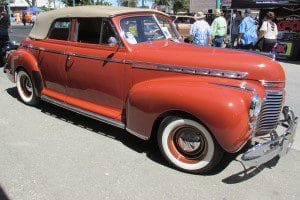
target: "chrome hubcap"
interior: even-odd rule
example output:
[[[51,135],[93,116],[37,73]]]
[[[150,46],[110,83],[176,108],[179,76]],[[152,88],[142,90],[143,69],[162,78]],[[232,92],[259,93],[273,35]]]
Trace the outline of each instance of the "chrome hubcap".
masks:
[[[188,158],[192,159],[196,159],[200,158],[205,154],[207,146],[206,141],[203,136],[201,132],[197,129],[193,127],[188,126],[186,127],[182,127],[177,130],[176,131],[174,139],[175,145],[178,151],[183,155]]]
[[[31,83],[28,79],[27,77],[26,79],[25,86],[27,91],[32,92],[32,87]]]
[[[26,75],[22,75],[20,78],[20,83],[22,90],[23,91],[24,95],[29,96],[31,95],[33,91],[32,84],[29,77]]]
[[[184,151],[188,153],[190,153],[194,151],[199,148],[201,144],[200,137],[197,135],[193,133],[189,132],[185,132],[180,135],[178,139],[178,146]]]

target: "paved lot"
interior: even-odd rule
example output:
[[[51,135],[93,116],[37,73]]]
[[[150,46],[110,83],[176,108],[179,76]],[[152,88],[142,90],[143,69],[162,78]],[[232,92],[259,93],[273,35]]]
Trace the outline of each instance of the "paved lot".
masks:
[[[288,156],[279,161],[275,159],[261,167],[244,172],[243,166],[231,155],[226,156],[222,166],[213,173],[205,176],[187,174],[170,168],[163,160],[151,143],[140,140],[119,129],[98,122],[43,102],[40,107],[32,107],[26,106],[20,102],[14,85],[10,83],[0,67],[0,199],[118,199],[299,199],[300,173],[300,148],[299,137],[296,138],[296,144]],[[299,93],[300,81],[300,65],[283,63],[288,78],[287,89],[287,102],[295,108],[299,116],[300,113]],[[298,136],[300,132],[298,127]]]

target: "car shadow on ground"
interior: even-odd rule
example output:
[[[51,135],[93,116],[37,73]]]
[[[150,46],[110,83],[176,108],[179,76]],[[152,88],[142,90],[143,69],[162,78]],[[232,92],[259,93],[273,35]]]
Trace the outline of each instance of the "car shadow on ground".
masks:
[[[298,60],[299,61],[295,60],[291,60],[279,59],[276,61],[285,63],[290,64],[299,65],[300,67],[300,61]]]
[[[173,168],[165,160],[160,153],[155,141],[154,140],[146,141],[140,139],[128,133],[127,131],[98,121],[84,116],[49,103],[45,102],[41,102],[39,106],[33,107],[48,115],[80,127],[90,131],[116,140],[121,142],[126,146],[131,149],[139,153],[144,153],[153,161],[167,167]],[[241,171],[230,176],[222,180],[222,182],[228,184],[232,184],[242,182],[249,179],[253,177],[263,170],[264,168],[269,167],[276,165],[277,161],[272,160],[261,167],[253,169],[246,169],[241,163]],[[225,153],[222,160],[218,166],[212,171],[203,175],[207,176],[212,176],[220,173],[232,162],[240,162],[236,159],[241,152],[234,154]],[[15,98],[19,101],[22,102],[18,94],[16,86],[6,90],[9,95]]]
[[[0,199],[3,200],[9,200],[8,196],[7,195],[1,186],[0,184]]]
[[[279,160],[279,156],[275,157],[266,163],[258,167],[254,167],[246,168],[245,167],[241,162],[237,160],[237,162],[240,162],[242,167],[244,168],[243,170],[239,172],[222,179],[222,182],[226,184],[235,184],[243,182],[248,180],[252,178],[267,168],[270,169],[275,166],[276,166]]]

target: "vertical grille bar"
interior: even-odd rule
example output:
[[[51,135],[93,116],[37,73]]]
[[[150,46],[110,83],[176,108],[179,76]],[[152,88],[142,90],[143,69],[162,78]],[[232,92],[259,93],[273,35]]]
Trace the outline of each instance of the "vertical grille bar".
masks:
[[[279,91],[275,90],[273,91],[266,91],[266,97],[264,102],[263,103],[257,126],[257,133],[260,134],[264,133],[268,133],[272,131],[277,128],[280,115],[282,109],[283,99],[283,91]]]

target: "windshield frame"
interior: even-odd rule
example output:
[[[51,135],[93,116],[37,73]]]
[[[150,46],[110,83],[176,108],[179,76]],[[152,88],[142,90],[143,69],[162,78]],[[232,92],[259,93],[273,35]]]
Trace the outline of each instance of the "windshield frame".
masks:
[[[152,12],[148,13],[144,13],[130,14],[117,17],[116,21],[114,20],[112,21],[118,22],[117,23],[119,35],[124,44],[132,46],[135,46],[139,44],[147,43],[149,41],[144,41],[136,43],[137,44],[132,44],[129,42],[128,41],[125,36],[125,32],[122,27],[121,25],[121,21],[127,18],[138,17],[153,17],[153,18],[160,29],[163,32],[164,38],[152,40],[150,41],[165,40],[170,40],[174,39],[180,41],[181,41],[181,37],[176,28],[176,26],[170,17],[166,15],[158,13]],[[167,38],[167,37],[163,31],[161,26],[158,21],[158,17],[163,19],[167,21],[170,24],[171,28],[175,35],[175,37],[169,38]]]

